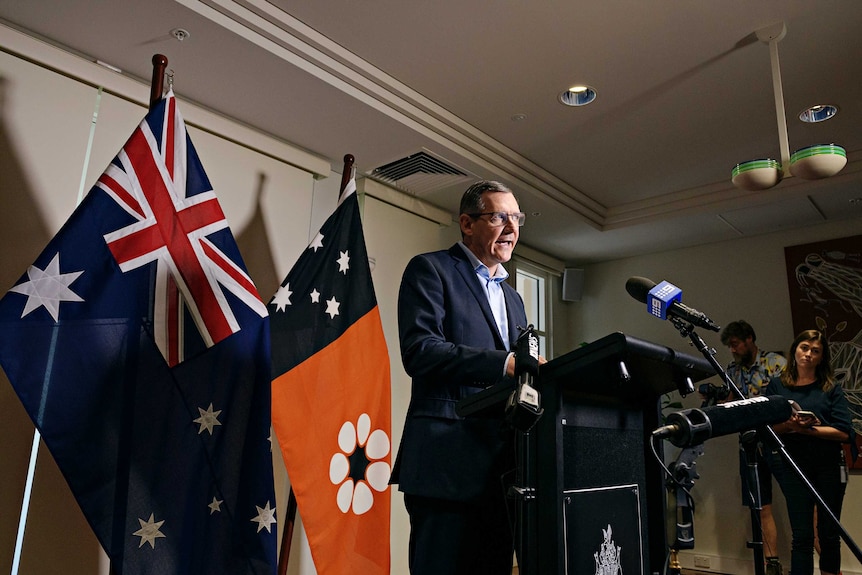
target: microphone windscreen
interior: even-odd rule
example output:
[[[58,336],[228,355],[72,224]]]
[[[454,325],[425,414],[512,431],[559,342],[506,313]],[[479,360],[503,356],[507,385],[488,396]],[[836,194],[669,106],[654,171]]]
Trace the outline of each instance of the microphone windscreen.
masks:
[[[711,437],[715,437],[744,431],[783,422],[789,419],[792,413],[792,406],[788,399],[782,396],[775,395],[773,396],[761,396],[744,400],[729,402],[707,407],[702,410],[710,422],[712,428]]]
[[[515,374],[528,373],[534,376],[538,374],[539,360],[538,339],[531,324],[519,337],[515,345]]]
[[[631,297],[643,303],[647,302],[649,291],[656,286],[656,283],[646,278],[637,276],[633,276],[626,281],[626,290]]]

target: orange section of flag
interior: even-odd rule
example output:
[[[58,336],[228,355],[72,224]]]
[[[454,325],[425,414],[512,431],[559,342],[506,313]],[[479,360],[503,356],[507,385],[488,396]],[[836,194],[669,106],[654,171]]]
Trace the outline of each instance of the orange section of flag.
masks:
[[[272,382],[272,419],[319,575],[388,575],[390,568],[390,490],[388,482],[391,465],[391,404],[389,359],[378,309],[376,305],[332,343]]]

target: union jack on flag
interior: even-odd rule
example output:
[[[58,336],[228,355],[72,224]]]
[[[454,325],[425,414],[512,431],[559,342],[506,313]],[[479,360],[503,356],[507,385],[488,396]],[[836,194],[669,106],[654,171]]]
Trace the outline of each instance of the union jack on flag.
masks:
[[[146,121],[134,133],[116,159],[99,179],[97,185],[111,196],[135,221],[106,235],[105,239],[123,273],[156,262],[156,286],[154,302],[154,338],[170,366],[183,361],[180,336],[185,304],[207,348],[241,329],[221,288],[227,289],[262,317],[268,314],[249,276],[206,237],[229,226],[203,171],[188,170],[186,159],[191,155],[195,166],[200,166],[193,148],[187,145],[187,134],[174,99],[170,93],[161,124],[151,127]]]
[[[19,281],[0,300],[0,363],[64,476],[117,575],[177,574],[274,575],[276,565],[276,518],[270,435],[270,350],[268,314],[246,270],[235,241],[179,114],[171,93],[147,115],[77,209]]]

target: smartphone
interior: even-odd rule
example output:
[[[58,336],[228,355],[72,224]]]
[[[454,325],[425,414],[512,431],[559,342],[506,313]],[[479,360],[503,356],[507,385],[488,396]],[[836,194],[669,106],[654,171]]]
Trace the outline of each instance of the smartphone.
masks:
[[[801,410],[795,413],[800,421],[801,420],[804,423],[808,423],[811,425],[818,425],[820,422],[816,415],[812,411]]]

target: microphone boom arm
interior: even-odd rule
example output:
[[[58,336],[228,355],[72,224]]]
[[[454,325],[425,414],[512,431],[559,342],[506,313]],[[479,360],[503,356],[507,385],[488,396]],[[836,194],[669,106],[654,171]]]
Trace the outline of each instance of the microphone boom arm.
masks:
[[[794,471],[820,506],[824,509],[837,526],[842,538],[857,560],[862,562],[862,551],[855,542],[816,489],[811,483],[786,450],[784,445],[770,425],[762,428],[772,442],[777,448],[782,458]],[[730,378],[715,358],[715,350],[708,347],[702,338],[695,332],[692,324],[678,318],[671,318],[671,322],[679,330],[682,337],[688,337],[694,346],[705,358],[722,378],[737,397],[744,398],[743,394]],[[764,560],[761,556],[755,565],[762,565]]]

